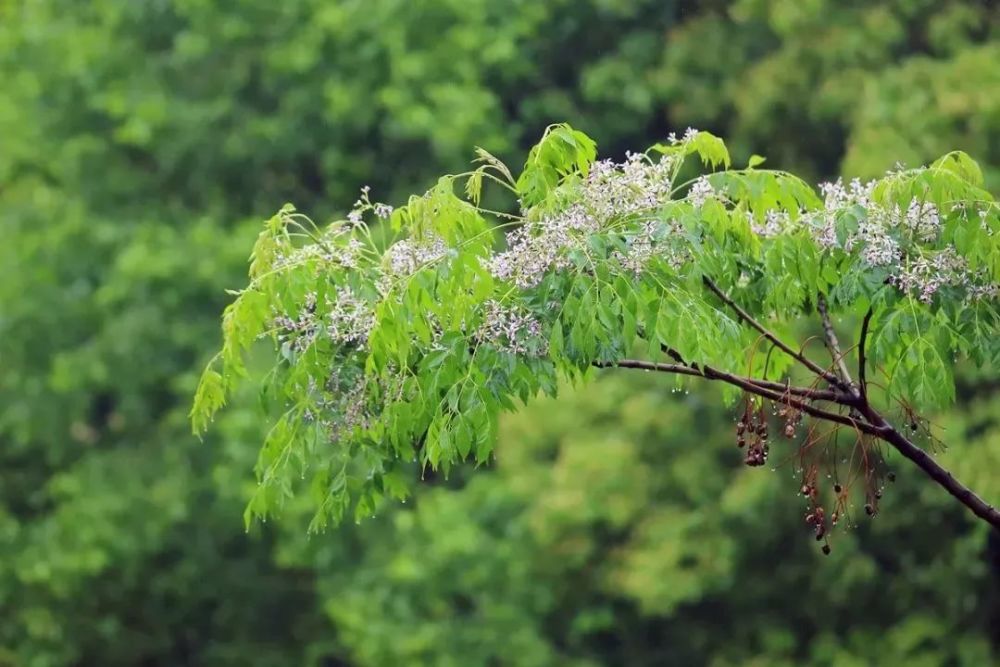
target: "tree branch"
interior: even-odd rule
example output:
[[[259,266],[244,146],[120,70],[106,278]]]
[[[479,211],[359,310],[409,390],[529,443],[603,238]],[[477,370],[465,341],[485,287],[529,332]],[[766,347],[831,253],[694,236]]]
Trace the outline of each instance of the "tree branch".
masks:
[[[939,485],[980,518],[988,522],[996,529],[1000,529],[1000,512],[959,481],[948,471],[923,450],[890,425],[884,417],[865,402],[860,408],[866,419],[882,431],[879,437],[895,448],[900,454],[914,463]]]
[[[846,390],[850,390],[850,386],[846,384],[835,374],[823,368],[800,353],[792,349],[778,338],[774,333],[767,329],[731,299],[707,276],[703,276],[703,283],[726,304],[736,312],[739,317],[769,340],[776,346],[787,354],[801,363],[807,368],[827,381],[834,386]]]
[[[600,368],[628,368],[693,376],[724,382],[767,399],[787,404],[813,417],[850,427],[883,440],[916,465],[978,517],[986,521],[995,528],[1000,529],[1000,511],[985,501],[958,480],[927,453],[897,430],[879,413],[865,401],[858,405],[858,401],[841,393],[797,387],[789,387],[776,383],[738,376],[708,367],[678,363],[663,363],[627,359],[616,362],[594,362],[594,366]],[[857,407],[864,420],[816,408],[803,400],[829,400],[845,406]]]
[[[866,343],[870,324],[873,314],[873,310],[870,306],[865,315],[862,323],[858,346],[858,373],[860,398],[865,405],[868,401],[867,394],[866,365]]]
[[[845,384],[852,388],[852,393],[854,393],[853,383],[842,352],[840,348],[840,345],[829,314],[825,296],[821,292],[817,296],[817,309],[820,315],[827,345],[833,357],[839,373],[840,377]]]
[[[809,387],[796,387],[789,384],[744,376],[733,376],[761,387],[804,397],[814,400],[827,401],[845,405],[853,405],[852,397],[835,390],[821,390]],[[703,375],[707,377],[730,375],[725,372],[708,366],[695,363],[687,363],[677,350],[661,344],[661,350],[673,359],[680,365],[698,371],[697,375]]]
[[[737,376],[706,366],[686,362],[676,350],[662,345],[662,350],[677,362],[669,364],[625,359],[616,363],[594,363],[599,367],[633,368],[695,376],[721,381],[767,399],[784,403],[816,418],[848,426],[885,441],[947,491],[974,514],[1000,530],[1000,511],[985,501],[958,480],[926,452],[893,427],[883,416],[870,405],[867,394],[866,347],[873,310],[869,308],[863,319],[858,346],[858,386],[852,382],[830,319],[825,298],[820,293],[817,304],[823,324],[826,342],[835,358],[840,375],[822,368],[785,344],[732,300],[706,275],[703,282],[746,323],[783,351],[832,385],[833,391],[788,386],[766,380]],[[852,409],[848,416],[814,407],[809,400],[829,401]]]
[[[854,428],[870,435],[881,437],[882,428],[854,418],[814,407],[800,398],[793,397],[786,386],[778,384],[780,391],[756,384],[757,380],[742,377],[707,367],[697,369],[692,366],[625,359],[617,362],[594,362],[594,366],[600,368],[629,368],[702,377],[709,380],[721,381],[767,399],[786,404],[814,417]],[[810,400],[831,400],[832,392],[802,388],[796,388],[796,393]]]

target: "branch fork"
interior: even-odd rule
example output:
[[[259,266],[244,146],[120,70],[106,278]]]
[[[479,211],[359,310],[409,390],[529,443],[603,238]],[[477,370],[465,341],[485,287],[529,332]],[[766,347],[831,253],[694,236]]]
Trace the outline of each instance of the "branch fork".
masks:
[[[870,308],[863,319],[859,339],[856,346],[858,359],[858,383],[853,381],[829,314],[825,295],[819,294],[816,301],[827,347],[833,359],[832,370],[824,368],[788,345],[741,307],[706,276],[703,280],[706,287],[734,312],[743,323],[757,331],[774,346],[786,353],[816,377],[817,382],[825,381],[830,388],[801,387],[759,378],[736,375],[707,365],[686,362],[678,352],[666,346],[661,348],[675,363],[664,363],[627,359],[610,362],[595,362],[595,366],[602,368],[627,368],[694,376],[735,386],[748,393],[786,405],[820,420],[851,427],[857,431],[885,442],[914,464],[973,513],[996,529],[1000,529],[1000,512],[959,481],[930,455],[895,428],[869,401],[867,388],[866,345],[873,313]],[[816,406],[817,402],[830,404],[847,410],[847,414]]]

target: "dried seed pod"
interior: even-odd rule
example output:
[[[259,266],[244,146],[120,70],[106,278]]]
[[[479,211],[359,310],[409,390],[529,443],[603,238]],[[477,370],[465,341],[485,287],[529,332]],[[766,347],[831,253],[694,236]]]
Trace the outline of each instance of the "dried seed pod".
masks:
[[[825,555],[829,555],[831,551],[830,545],[828,544],[824,544],[821,549],[823,554]]]

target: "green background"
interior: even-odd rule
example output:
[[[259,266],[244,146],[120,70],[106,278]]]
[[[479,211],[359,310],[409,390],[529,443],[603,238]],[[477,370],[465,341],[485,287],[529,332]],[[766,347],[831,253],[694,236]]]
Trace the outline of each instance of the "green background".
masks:
[[[241,396],[201,442],[192,437],[185,417],[198,372],[219,340],[218,315],[242,277],[259,222],[288,200],[320,221],[345,211],[364,183],[393,204],[431,184],[436,173],[464,169],[478,144],[516,165],[547,124],[565,120],[596,138],[604,156],[619,157],[691,125],[726,137],[739,161],[754,153],[811,179],[876,175],[900,161],[912,166],[959,148],[981,161],[991,190],[1000,189],[1000,9],[987,0],[705,0],[132,0],[0,0],[0,665],[594,666],[599,665],[989,665],[1000,658],[1000,541],[938,488],[902,463],[877,519],[837,535],[829,558],[809,538],[789,470],[745,469],[732,442],[732,418],[711,390],[677,395],[663,379],[616,374],[505,419],[496,465],[425,482],[411,501],[364,522],[309,538],[305,508],[289,507],[281,522],[244,531],[241,512],[254,484],[251,470],[266,423],[252,395]],[[959,408],[934,417],[950,446],[940,460],[988,499],[1000,500],[1000,382],[966,373],[959,385]]]

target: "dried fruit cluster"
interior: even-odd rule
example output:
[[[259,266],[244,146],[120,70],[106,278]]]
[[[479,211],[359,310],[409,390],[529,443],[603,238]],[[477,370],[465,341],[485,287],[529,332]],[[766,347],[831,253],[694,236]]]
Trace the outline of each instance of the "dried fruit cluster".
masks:
[[[745,402],[744,412],[737,424],[737,445],[741,448],[746,448],[745,461],[746,465],[755,467],[764,465],[769,454],[768,433],[768,427],[763,402],[748,398]]]
[[[757,468],[767,462],[770,453],[768,418],[779,420],[782,435],[795,442],[794,447],[777,465],[791,462],[800,478],[799,493],[807,500],[804,519],[817,542],[822,542],[822,553],[828,554],[832,551],[829,539],[832,530],[846,518],[850,525],[851,489],[858,485],[862,488],[865,514],[873,518],[878,512],[886,480],[894,482],[895,476],[887,467],[877,440],[852,428],[837,423],[824,429],[822,422],[811,422],[799,438],[805,408],[788,394],[772,401],[748,393],[743,401],[741,413],[736,425],[737,446],[745,451],[744,464]],[[913,424],[921,418],[911,413],[906,419]],[[853,435],[853,443],[849,445],[843,441],[848,434]],[[821,474],[829,481],[820,482]]]

